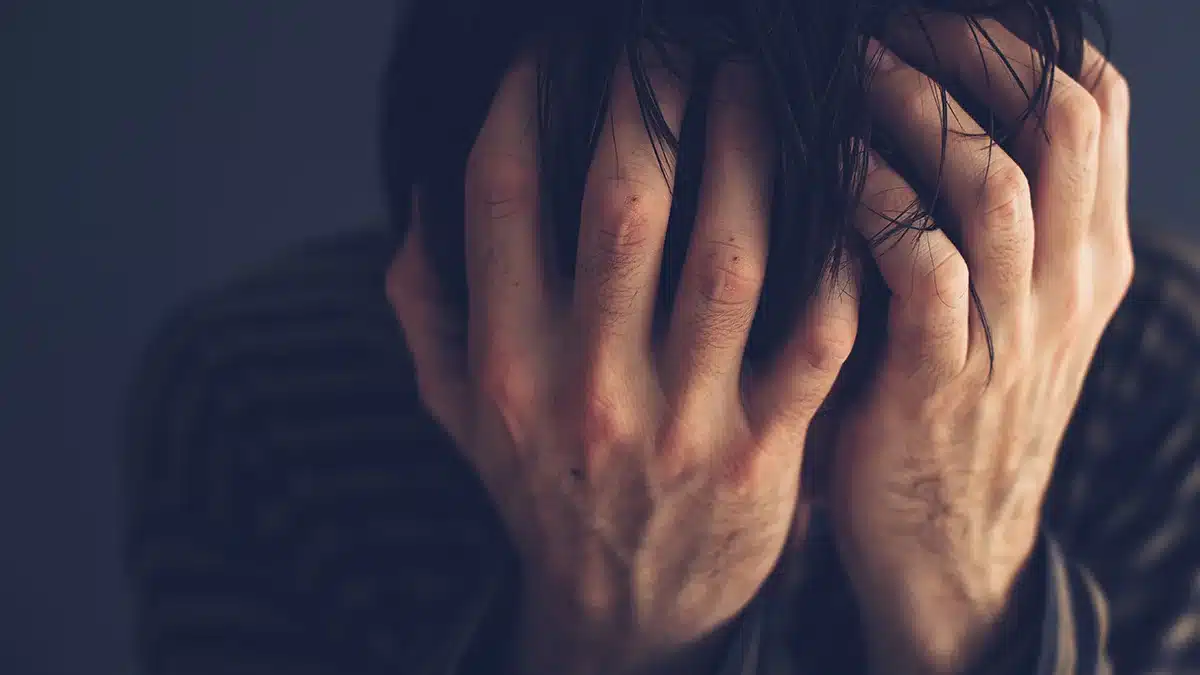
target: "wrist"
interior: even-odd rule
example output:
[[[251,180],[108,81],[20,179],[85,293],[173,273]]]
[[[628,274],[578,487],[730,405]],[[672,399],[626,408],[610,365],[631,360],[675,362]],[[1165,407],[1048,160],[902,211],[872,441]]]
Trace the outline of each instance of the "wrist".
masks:
[[[905,673],[931,675],[972,672],[978,664],[992,660],[993,650],[1011,648],[1018,627],[1043,614],[1039,610],[1044,604],[1044,583],[1037,583],[1045,573],[1040,568],[1029,575],[1027,565],[1007,576],[999,583],[994,577],[987,585],[971,586],[946,582],[951,575],[942,576],[939,582],[911,583],[903,594],[892,595],[890,601],[880,602],[882,594],[877,595],[874,602],[863,603],[863,621],[872,672]]]

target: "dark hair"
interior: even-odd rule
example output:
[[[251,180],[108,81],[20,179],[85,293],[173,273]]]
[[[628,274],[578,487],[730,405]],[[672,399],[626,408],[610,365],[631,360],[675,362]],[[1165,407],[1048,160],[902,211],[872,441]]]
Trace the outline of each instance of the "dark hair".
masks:
[[[644,119],[677,167],[658,306],[668,307],[677,284],[697,202],[705,137],[706,93],[717,65],[733,59],[751,63],[763,78],[772,130],[778,143],[766,279],[746,355],[751,367],[773,353],[816,288],[823,269],[865,246],[848,223],[865,175],[864,139],[911,181],[913,174],[882,132],[872,128],[865,102],[868,68],[865,35],[878,36],[897,15],[935,10],[975,17],[1017,17],[1024,37],[1039,50],[1044,74],[1056,66],[1079,78],[1085,21],[1095,20],[1108,47],[1107,25],[1098,0],[509,0],[417,0],[400,27],[384,86],[383,170],[392,223],[402,234],[408,227],[413,186],[420,189],[426,244],[447,300],[464,318],[467,292],[463,256],[464,166],[501,79],[520,54],[533,53],[539,65],[539,155],[544,213],[552,268],[572,279],[584,182],[601,127],[612,76],[621,55],[629,60]],[[672,136],[651,95],[643,61],[648,47],[670,67],[670,55],[682,51],[692,57],[692,92],[678,138]],[[872,264],[868,266],[863,292],[860,340],[842,378],[861,382],[883,341],[887,292]],[[918,233],[928,214],[954,238],[953,220],[940,214],[936,198],[927,198],[896,221],[893,233]],[[1026,115],[1039,117],[1053,84],[1047,74],[1030,94]],[[989,113],[951,85],[949,91],[988,129],[998,128]],[[989,41],[986,28],[973,21],[978,41]],[[914,184],[920,194],[933,196],[935,188]],[[1000,129],[992,134],[1003,147],[1006,137]]]

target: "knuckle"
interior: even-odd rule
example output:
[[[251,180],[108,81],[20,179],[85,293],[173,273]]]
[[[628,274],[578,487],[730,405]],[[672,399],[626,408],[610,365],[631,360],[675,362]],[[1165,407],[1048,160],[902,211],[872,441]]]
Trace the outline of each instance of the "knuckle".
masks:
[[[704,300],[712,306],[738,311],[753,309],[757,302],[765,271],[744,246],[725,242],[709,242],[701,254],[701,264],[697,265],[696,280],[698,291]]]
[[[652,201],[636,189],[630,189],[627,181],[612,181],[612,185],[593,197],[591,207],[595,209],[596,222],[589,245],[594,247],[595,264],[602,269],[626,268],[642,258],[657,229],[656,218],[660,216],[659,209],[648,202]],[[665,215],[662,219],[665,230]]]
[[[913,296],[924,300],[926,305],[936,301],[936,307],[956,307],[968,294],[970,279],[969,267],[964,257],[949,245],[932,254],[928,268],[913,277]]]
[[[593,280],[602,291],[596,296],[597,310],[604,316],[612,317],[623,313],[640,291],[621,282],[639,271],[647,261],[653,248],[651,244],[658,230],[665,230],[665,214],[660,225],[656,222],[660,209],[647,203],[653,201],[636,189],[631,189],[629,181],[611,181],[605,189],[592,196],[589,206],[595,219],[595,226],[586,230],[588,240],[583,247],[586,252],[579,257],[580,273]]]
[[[1006,162],[1005,166],[998,169],[989,176],[984,186],[981,202],[984,217],[988,223],[989,229],[1000,227],[1014,230],[1032,218],[1032,203],[1030,183],[1026,175],[1015,162]]]
[[[984,185],[983,194],[983,213],[991,220],[1003,223],[1015,222],[1027,219],[1032,202],[1029,179],[1015,162],[1006,162],[1005,165],[995,170]]]
[[[1034,247],[1033,207],[1029,180],[1017,164],[1011,163],[997,171],[985,186],[983,201],[983,219],[977,226],[981,240],[976,246],[975,252],[998,281],[1009,286],[1017,283],[1027,273]]]
[[[805,343],[803,353],[806,364],[817,373],[828,375],[835,375],[840,371],[848,358],[853,344],[853,338],[847,340],[841,331],[832,332],[819,331]]]
[[[1102,124],[1102,115],[1101,108],[1090,92],[1078,85],[1073,84],[1057,97],[1055,103],[1049,107],[1046,117],[1046,131],[1053,143],[1080,152],[1088,152],[1098,147],[1099,132]]]
[[[853,349],[857,335],[857,324],[852,321],[830,316],[822,316],[806,332],[804,348],[804,357],[807,364],[817,372],[827,374],[836,374],[848,360]]]

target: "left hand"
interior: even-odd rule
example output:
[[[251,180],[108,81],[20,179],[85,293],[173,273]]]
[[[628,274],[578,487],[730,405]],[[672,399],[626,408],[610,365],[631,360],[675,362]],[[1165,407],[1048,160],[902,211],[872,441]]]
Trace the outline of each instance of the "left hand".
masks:
[[[1059,445],[1098,342],[1131,280],[1133,265],[1127,214],[1128,89],[1118,74],[1090,44],[1083,61],[1086,86],[1057,71],[1042,128],[1033,117],[1021,127],[1017,120],[1029,101],[999,55],[959,17],[938,16],[927,23],[942,63],[953,67],[952,75],[1016,134],[1010,157],[951,99],[941,194],[962,232],[960,251],[941,230],[882,237],[917,196],[898,174],[874,156],[857,221],[891,290],[888,343],[877,379],[839,433],[831,493],[838,544],[859,600],[871,651],[916,672],[955,672],[977,653],[1007,606],[1011,591],[1036,542],[1042,503]],[[881,60],[869,90],[873,114],[930,185],[937,179],[943,141],[941,99],[930,79],[897,56],[923,67],[929,49],[923,35],[887,39],[894,52],[880,48]],[[1039,78],[1027,45],[996,21],[982,22],[1030,92]],[[972,299],[972,283],[985,317]],[[995,364],[989,358],[989,330]]]

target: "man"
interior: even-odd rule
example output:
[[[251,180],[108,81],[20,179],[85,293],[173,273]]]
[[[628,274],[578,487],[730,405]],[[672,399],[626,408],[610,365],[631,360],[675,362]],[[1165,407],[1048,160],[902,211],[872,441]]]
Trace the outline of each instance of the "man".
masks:
[[[146,667],[150,673],[755,673],[999,673],[1190,672],[1199,668],[1200,276],[1182,251],[1139,244],[1137,278],[1126,210],[1128,94],[1118,74],[1081,35],[1082,5],[992,7],[970,20],[965,2],[906,5],[757,2],[595,4],[575,15],[555,6],[418,3],[389,82],[388,182],[404,237],[387,276],[388,309],[378,295],[387,256],[378,237],[311,249],[184,315],[161,339],[145,383],[134,453],[132,549]]]

